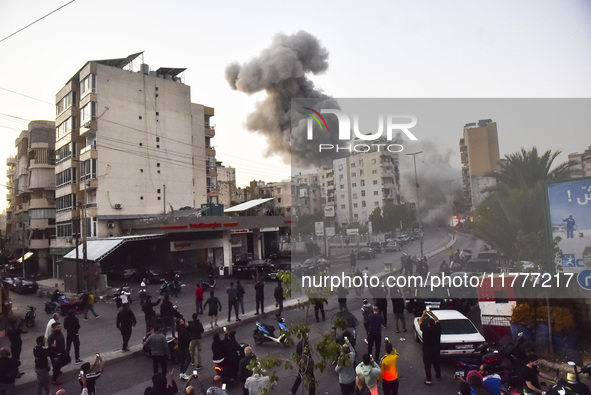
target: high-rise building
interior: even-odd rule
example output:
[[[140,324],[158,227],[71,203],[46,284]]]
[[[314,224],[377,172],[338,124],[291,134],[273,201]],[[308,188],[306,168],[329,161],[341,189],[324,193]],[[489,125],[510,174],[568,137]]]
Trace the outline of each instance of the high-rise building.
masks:
[[[6,226],[7,248],[16,257],[22,258],[26,253],[30,253],[26,258],[25,274],[47,274],[52,272],[52,262],[50,254],[50,242],[55,236],[55,177],[54,173],[55,157],[55,127],[53,121],[33,121],[28,124],[28,129],[21,132],[15,143],[17,151],[16,156],[7,158],[8,194],[7,222]]]
[[[238,202],[237,188],[236,185],[236,169],[231,167],[223,166],[219,160],[216,164],[218,201],[219,204],[223,204],[225,208],[231,207],[233,202]]]
[[[464,189],[464,199],[466,207],[470,210],[476,208],[486,196],[485,189],[492,186],[496,185],[495,179],[488,174],[500,171],[500,161],[497,128],[497,124],[489,119],[484,120],[479,120],[477,124],[473,123],[466,124],[463,129],[463,138],[459,140],[462,168],[462,178]]]
[[[568,160],[573,161],[577,163],[574,169],[579,170],[581,173],[576,177],[591,177],[591,146],[589,146],[588,149],[581,153],[573,153],[568,155]]]
[[[126,232],[120,226],[121,221],[165,213],[187,207],[198,207],[205,203],[218,203],[215,150],[211,143],[216,131],[211,119],[214,115],[213,108],[191,102],[191,88],[183,82],[184,68],[160,68],[154,71],[143,60],[143,53],[136,53],[125,58],[89,61],[74,75],[56,95],[56,167],[55,171],[57,240],[53,252],[57,259],[71,248],[76,237],[87,238],[117,236]],[[141,59],[139,69],[134,63]]]
[[[376,152],[370,152],[358,153],[333,161],[334,177],[334,197],[337,222],[341,223],[358,222],[363,223],[369,219],[369,215],[378,207],[382,207],[386,204],[401,204],[398,154],[386,151]]]

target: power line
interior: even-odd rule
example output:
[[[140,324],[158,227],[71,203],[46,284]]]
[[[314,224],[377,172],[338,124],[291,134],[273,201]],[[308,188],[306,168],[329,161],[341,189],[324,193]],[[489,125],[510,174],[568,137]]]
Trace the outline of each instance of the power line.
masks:
[[[0,87],[0,90],[3,90],[12,93],[28,98],[41,102],[47,104],[51,104],[49,105],[55,106],[55,103],[48,102],[41,99],[40,99],[17,92],[6,88]]]
[[[43,19],[52,14],[56,12],[70,4],[74,2],[76,0],[71,0],[71,1],[54,10],[38,19],[24,27],[9,35],[0,40],[0,43],[13,36],[29,27]]]

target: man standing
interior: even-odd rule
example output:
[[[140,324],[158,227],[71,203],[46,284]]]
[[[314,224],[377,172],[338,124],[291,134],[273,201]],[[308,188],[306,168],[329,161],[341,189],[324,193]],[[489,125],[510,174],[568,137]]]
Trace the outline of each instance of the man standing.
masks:
[[[399,287],[392,287],[391,290],[391,298],[393,310],[394,317],[396,326],[396,333],[400,333],[399,326],[399,322],[402,322],[403,332],[407,332],[404,311],[405,305],[405,301],[401,294]]]
[[[375,362],[374,358],[369,354],[364,354],[362,358],[362,362],[359,363],[355,369],[355,373],[363,375],[364,381],[367,387],[372,395],[378,395],[378,391],[377,380],[381,372],[379,365]]]
[[[153,366],[153,373],[158,373],[158,368],[160,365],[163,375],[166,375],[167,371],[167,367],[168,359],[170,355],[170,350],[167,343],[166,336],[162,333],[159,325],[154,326],[154,333],[148,337],[145,343],[144,342],[144,347],[150,349],[152,358]]]
[[[186,380],[190,377],[185,373],[189,365],[191,357],[189,349],[190,344],[191,340],[189,329],[187,325],[183,319],[179,319],[176,327],[177,331],[178,347],[180,355],[180,371],[179,378]]]
[[[64,330],[65,328],[67,333],[66,340],[66,351],[69,355],[71,348],[72,344],[74,345],[75,363],[76,364],[83,362],[80,358],[80,345],[79,334],[80,324],[78,319],[75,315],[75,311],[71,308],[68,312],[68,316],[64,321]]]
[[[24,320],[17,321],[16,319],[10,319],[10,328],[6,331],[7,336],[10,341],[10,346],[11,354],[13,359],[20,362],[20,358],[22,347],[22,341],[21,334],[28,332],[24,323]],[[18,372],[17,378],[21,377],[23,373]]]
[[[353,249],[350,254],[350,271],[353,272],[355,271],[356,263],[356,253],[355,249]]]
[[[436,316],[425,310],[419,319],[418,323],[423,336],[423,344],[422,348],[423,354],[423,359],[426,377],[425,385],[431,385],[431,364],[434,367],[436,378],[441,379],[440,358],[440,350],[441,346],[440,342],[441,328],[438,318]]]
[[[156,324],[157,316],[156,318],[156,313],[153,308],[158,305],[161,301],[161,295],[156,302],[151,302],[151,295],[146,293],[146,299],[144,305],[142,309],[145,314],[146,333],[153,329]]]
[[[373,314],[370,315],[368,319],[368,335],[367,339],[368,347],[368,354],[372,355],[374,359],[378,359],[379,357],[381,345],[381,336],[382,326],[384,325],[383,316],[379,312],[378,306],[374,306]],[[375,343],[375,354],[372,354],[372,350]]]
[[[571,214],[568,218],[563,220],[563,222],[566,222],[567,238],[574,238],[574,231],[575,221]]]
[[[129,308],[129,304],[122,304],[122,310],[117,314],[116,323],[116,327],[120,330],[123,342],[122,347],[122,352],[130,351],[128,347],[128,343],[132,333],[132,329],[136,324],[136,319],[133,311]]]
[[[52,332],[52,326],[54,323],[59,321],[59,314],[57,313],[53,313],[52,316],[48,322],[46,328],[45,334],[45,338],[48,339]]]
[[[162,319],[163,331],[165,337],[169,328],[173,337],[176,337],[175,328],[174,316],[175,312],[174,307],[170,299],[169,294],[166,294],[162,303],[160,307],[160,314]],[[167,373],[163,372],[165,374]]]
[[[378,376],[378,381],[383,379],[383,389],[384,395],[398,395],[398,390],[399,386],[397,366],[398,354],[393,348],[392,344],[388,341],[386,341],[385,346],[385,350],[386,354],[383,358],[381,364],[381,373],[379,377]]]
[[[196,285],[195,293],[196,313],[199,314],[203,314],[203,307],[204,291],[202,286],[200,282],[199,281]]]
[[[257,359],[253,352],[252,347],[248,346],[244,350],[245,354],[244,358],[241,359],[239,363],[238,374],[238,381],[242,384],[243,390],[243,395],[249,395],[249,390],[244,387],[246,381],[248,377],[252,376],[252,371],[247,368],[251,361]]]
[[[387,298],[387,289],[384,283],[382,282],[381,287],[375,288],[375,306],[379,308],[379,312],[383,317],[383,323],[385,329],[387,326],[387,311],[388,307]]]
[[[87,317],[88,311],[91,311],[95,318],[96,319],[97,319],[101,316],[95,312],[94,307],[94,295],[92,290],[91,289],[88,293],[88,297],[85,309],[84,318],[85,322],[89,319]]]
[[[96,382],[101,375],[104,371],[104,363],[100,355],[101,354],[97,354],[94,362],[92,367],[89,362],[82,364],[81,368],[82,376],[85,378],[79,377],[79,382],[82,389],[84,385],[84,381],[86,382],[86,386],[88,391],[88,395],[95,395],[96,391]],[[99,372],[94,372],[97,363],[99,363]]]
[[[320,314],[322,317],[322,321],[325,321],[325,317],[324,304],[328,304],[328,302],[326,298],[313,298],[309,300],[314,303],[314,312],[317,323],[320,322]]]
[[[20,362],[10,357],[10,350],[6,347],[2,347],[0,350],[0,393],[10,395],[14,394],[15,388],[15,380],[18,375],[19,371]]]
[[[37,376],[36,395],[50,394],[50,387],[49,366],[48,357],[51,357],[51,350],[44,347],[45,339],[42,335],[36,338],[36,345],[33,350],[35,365],[35,371]]]
[[[373,314],[373,310],[374,306],[365,298],[364,300],[363,298],[363,303],[361,308],[363,320],[363,324],[365,329],[368,334],[369,332],[369,317]]]
[[[365,378],[363,374],[357,374],[355,382],[356,386],[356,390],[355,393],[357,395],[371,395],[371,392],[367,386],[365,382]]]
[[[217,321],[218,311],[221,311],[222,307],[221,303],[218,298],[214,296],[214,291],[210,291],[210,296],[203,306],[204,308],[208,307],[208,315],[210,318],[210,322],[212,331],[215,323],[216,328],[218,326]]]
[[[71,360],[65,349],[65,339],[61,331],[61,325],[58,321],[52,324],[52,332],[48,339],[48,345],[52,352],[52,368],[53,366],[52,384],[57,386],[63,383],[57,379],[62,374],[61,367],[67,365]]]
[[[235,287],[233,282],[229,282],[231,283],[227,289],[228,299],[228,321],[231,321],[231,316],[232,308],[234,308],[236,316],[236,321],[241,321],[238,315],[238,309],[237,294],[238,292],[236,287]]]
[[[244,300],[245,290],[243,286],[241,284],[239,279],[236,286],[237,292],[237,304],[241,311],[241,314],[243,315],[245,314],[244,305]]]
[[[276,317],[281,317],[283,308],[284,294],[284,292],[281,281],[279,281],[277,286],[274,291],[274,295],[278,309],[278,311],[276,315]]]
[[[342,284],[338,287],[337,292],[337,298],[340,312],[348,312],[347,303],[347,296],[349,292]]]
[[[192,321],[189,322],[190,346],[191,365],[195,364],[195,360],[197,363],[196,369],[202,369],[202,361],[201,356],[202,346],[201,341],[202,333],[204,333],[204,329],[202,324],[199,319],[197,313],[192,314]]]
[[[264,288],[265,284],[261,278],[259,278],[255,284],[254,286],[255,290],[255,294],[256,310],[255,315],[259,315],[259,305],[260,307],[261,314],[264,314]]]
[[[144,304],[146,299],[147,289],[147,284],[146,286],[147,279],[145,278],[143,278],[140,284],[139,290],[138,293],[139,293],[140,305],[143,307]]]
[[[222,377],[218,375],[214,375],[213,382],[212,386],[207,389],[206,395],[228,395],[225,391],[221,389],[222,385]]]

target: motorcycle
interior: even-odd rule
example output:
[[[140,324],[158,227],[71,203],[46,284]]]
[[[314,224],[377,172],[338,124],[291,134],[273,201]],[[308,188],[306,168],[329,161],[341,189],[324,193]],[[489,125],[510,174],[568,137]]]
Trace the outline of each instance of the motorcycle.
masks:
[[[49,314],[58,313],[63,316],[67,314],[69,310],[73,309],[76,314],[80,314],[84,312],[82,301],[78,300],[71,302],[67,299],[65,295],[60,295],[57,302],[55,301],[45,301],[45,312]]]
[[[286,342],[286,336],[285,334],[288,330],[285,323],[284,318],[277,318],[280,332],[279,335],[274,335],[275,327],[271,325],[261,323],[257,321],[256,324],[256,328],[253,334],[253,339],[258,346],[264,342],[273,342],[281,344],[285,347],[289,346]]]
[[[60,306],[59,302],[47,301],[44,302],[45,306],[44,311],[48,314],[52,314],[58,312],[60,307]]]
[[[209,275],[208,280],[203,280],[202,282],[202,286],[204,290],[208,288],[215,289],[216,283],[216,282],[213,275]]]
[[[36,308],[33,306],[28,306],[28,308],[25,314],[25,318],[24,319],[26,327],[29,328],[33,327],[35,324],[36,312]]]
[[[546,391],[546,395],[589,395],[591,392],[588,386],[580,381],[579,374],[586,374],[591,375],[591,363],[586,365],[579,371],[578,370],[575,363],[569,360],[568,364],[574,367],[574,379],[570,373],[571,378],[567,376],[567,380],[560,378],[555,379],[551,388]]]
[[[220,376],[225,383],[229,380],[237,380],[238,371],[237,369],[233,369],[227,365],[227,362],[225,358],[221,358],[223,359],[213,360],[214,366],[214,374]],[[238,353],[238,360],[244,359],[245,355],[245,351],[244,353],[245,348],[250,345],[246,343],[239,343],[240,349],[237,353]]]
[[[166,338],[170,353],[169,356],[169,360],[174,364],[178,364],[180,361],[180,353],[178,345],[178,341],[176,337],[170,336],[166,336]],[[148,338],[153,332],[151,329],[144,337],[142,341],[143,351],[146,356],[150,358],[152,357],[151,350],[149,347],[144,346],[144,344]]]

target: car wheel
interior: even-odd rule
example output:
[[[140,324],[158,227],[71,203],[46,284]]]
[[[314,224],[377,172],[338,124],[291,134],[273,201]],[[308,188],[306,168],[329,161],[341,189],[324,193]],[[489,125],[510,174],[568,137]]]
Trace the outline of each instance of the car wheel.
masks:
[[[413,330],[414,334],[414,338],[417,343],[420,343],[421,341],[418,335],[418,331],[417,333],[416,329]]]

